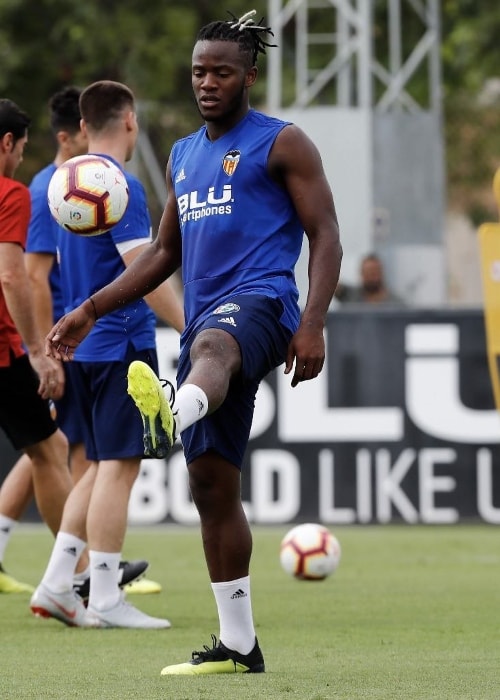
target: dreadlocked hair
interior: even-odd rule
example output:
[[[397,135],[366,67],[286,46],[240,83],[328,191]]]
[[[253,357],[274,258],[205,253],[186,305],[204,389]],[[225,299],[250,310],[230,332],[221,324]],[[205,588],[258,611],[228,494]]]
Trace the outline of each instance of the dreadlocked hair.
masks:
[[[266,54],[266,47],[273,47],[277,44],[272,44],[265,41],[262,37],[263,33],[275,36],[270,27],[261,26],[264,19],[263,16],[256,25],[253,18],[257,10],[251,10],[239,18],[229,11],[228,12],[232,19],[224,21],[215,21],[203,27],[198,34],[197,41],[228,41],[237,43],[241,52],[247,55],[251,66],[256,65],[259,53]]]

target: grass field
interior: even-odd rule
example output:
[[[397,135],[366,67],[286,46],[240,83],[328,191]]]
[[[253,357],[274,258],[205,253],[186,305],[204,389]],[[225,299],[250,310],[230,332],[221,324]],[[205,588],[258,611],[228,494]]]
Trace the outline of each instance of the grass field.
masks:
[[[300,582],[289,577],[279,568],[278,545],[287,528],[254,528],[254,553],[252,579],[254,616],[267,667],[267,674],[196,677],[160,677],[163,665],[189,660],[192,649],[201,649],[218,630],[214,603],[206,574],[198,530],[173,528],[129,529],[124,554],[130,558],[147,558],[150,562],[149,576],[164,584],[160,595],[134,596],[133,602],[147,613],[171,618],[173,629],[163,631],[103,630],[70,629],[54,620],[36,619],[28,612],[29,595],[0,595],[1,644],[0,667],[0,700],[140,699],[203,700],[326,700],[331,698],[346,700],[500,700],[500,534],[497,527],[463,525],[454,527],[406,526],[350,527],[332,528],[342,545],[342,560],[335,575],[323,582]],[[4,563],[9,572],[36,585],[47,562],[52,540],[45,528],[24,526],[15,533]]]

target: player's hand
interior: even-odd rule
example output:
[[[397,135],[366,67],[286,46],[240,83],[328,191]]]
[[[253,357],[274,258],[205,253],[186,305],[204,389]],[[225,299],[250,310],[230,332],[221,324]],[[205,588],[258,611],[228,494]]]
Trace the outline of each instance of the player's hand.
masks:
[[[41,397],[45,399],[53,399],[55,400],[60,399],[64,391],[65,377],[64,372],[60,363],[46,356],[41,352],[39,353],[31,353],[28,355],[31,365],[39,377],[39,382],[38,392]]]
[[[95,324],[95,315],[89,314],[82,304],[71,312],[62,317],[49,333],[46,338],[45,347],[46,355],[56,360],[69,361],[74,359],[75,350],[82,341],[88,334]]]
[[[316,378],[323,368],[325,359],[325,345],[324,341],[323,330],[314,329],[301,324],[289,344],[285,369],[284,373],[289,374],[295,366],[294,372],[291,383],[291,387],[296,387],[300,382]]]

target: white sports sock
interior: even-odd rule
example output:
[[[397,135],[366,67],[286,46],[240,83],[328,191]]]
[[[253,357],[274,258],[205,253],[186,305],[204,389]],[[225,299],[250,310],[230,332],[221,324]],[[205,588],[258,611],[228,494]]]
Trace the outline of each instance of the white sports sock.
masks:
[[[251,652],[255,644],[256,638],[252,613],[250,586],[250,578],[247,576],[233,581],[212,583],[212,588],[216,601],[218,611],[220,628],[219,638],[226,647],[245,655]]]
[[[91,575],[90,580],[89,606],[100,611],[106,610],[115,606],[118,602],[120,598],[119,579],[119,565],[121,558],[121,553],[109,553],[90,550],[89,554]]]
[[[184,384],[177,392],[173,411],[174,410],[176,425],[176,436],[191,425],[205,416],[208,409],[208,400],[206,394],[201,388],[194,384]]]
[[[0,563],[3,562],[4,557],[6,548],[11,536],[14,529],[18,521],[17,521],[6,516],[0,514]]]
[[[73,585],[73,578],[77,563],[82,553],[86,546],[86,542],[68,533],[60,532],[57,535],[47,568],[43,577],[42,582],[52,591],[56,593],[65,592],[72,589]]]

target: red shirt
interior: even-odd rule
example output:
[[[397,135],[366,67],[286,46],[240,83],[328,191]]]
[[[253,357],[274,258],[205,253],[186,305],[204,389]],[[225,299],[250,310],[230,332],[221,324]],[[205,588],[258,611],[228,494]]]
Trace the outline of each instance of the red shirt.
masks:
[[[19,244],[24,250],[26,242],[27,231],[31,213],[31,204],[29,191],[27,187],[21,183],[6,177],[0,176],[0,256],[2,251],[1,243],[6,242]],[[10,365],[11,352],[17,358],[24,353],[21,337],[16,328],[7,308],[2,289],[0,284],[0,366],[5,367]]]

